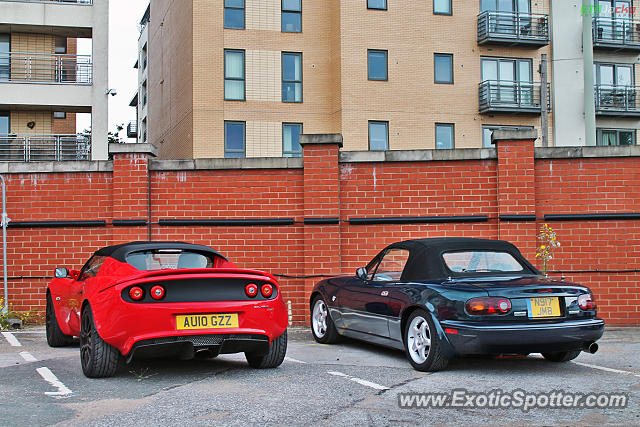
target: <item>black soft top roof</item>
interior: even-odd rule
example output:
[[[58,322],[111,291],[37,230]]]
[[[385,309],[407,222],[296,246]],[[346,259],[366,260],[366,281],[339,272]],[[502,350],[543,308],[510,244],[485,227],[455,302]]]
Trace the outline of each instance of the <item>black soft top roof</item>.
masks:
[[[429,238],[408,240],[394,243],[386,247],[380,254],[384,254],[387,250],[397,248],[409,250],[409,256],[400,281],[406,282],[411,281],[421,281],[448,277],[453,274],[445,266],[441,255],[446,252],[464,250],[484,250],[508,252],[529,270],[527,273],[539,274],[538,270],[524,258],[517,247],[508,241],[473,238],[446,237],[442,238]]]
[[[126,256],[133,252],[162,249],[175,249],[186,250],[212,256],[219,256],[228,261],[228,259],[215,250],[207,246],[175,241],[166,241],[162,242],[154,241],[138,241],[109,246],[102,248],[95,252],[95,255],[108,256],[122,262],[126,262]]]

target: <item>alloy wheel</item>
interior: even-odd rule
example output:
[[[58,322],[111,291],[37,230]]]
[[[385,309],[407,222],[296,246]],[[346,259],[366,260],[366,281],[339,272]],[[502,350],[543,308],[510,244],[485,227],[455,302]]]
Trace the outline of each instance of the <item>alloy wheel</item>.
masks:
[[[314,306],[312,319],[313,327],[314,332],[318,338],[323,338],[327,331],[327,321],[328,311],[326,305],[322,299],[318,299]]]
[[[409,354],[413,361],[419,364],[424,363],[428,357],[431,345],[431,333],[426,319],[420,316],[416,316],[411,322],[407,331],[407,346]]]

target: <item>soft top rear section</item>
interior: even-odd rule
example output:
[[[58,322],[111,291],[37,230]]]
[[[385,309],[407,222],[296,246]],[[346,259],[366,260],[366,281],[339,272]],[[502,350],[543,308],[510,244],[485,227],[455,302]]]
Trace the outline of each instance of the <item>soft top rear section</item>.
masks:
[[[105,247],[95,252],[95,255],[108,256],[121,262],[126,262],[126,256],[131,253],[141,251],[150,250],[173,249],[182,250],[200,253],[210,256],[216,256],[228,261],[227,258],[217,251],[207,246],[175,241],[153,242],[155,241],[138,241]]]

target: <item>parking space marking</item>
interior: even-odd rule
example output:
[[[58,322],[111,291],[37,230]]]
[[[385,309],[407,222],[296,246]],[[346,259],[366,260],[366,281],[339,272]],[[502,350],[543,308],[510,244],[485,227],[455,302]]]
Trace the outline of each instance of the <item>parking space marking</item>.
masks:
[[[308,363],[291,357],[286,356],[284,360],[287,361],[288,361],[301,364],[305,364]]]
[[[389,388],[385,386],[355,377],[349,375],[341,372],[335,371],[328,371],[327,373],[331,375],[342,377],[348,379],[361,385],[369,387],[378,390],[389,390]]]
[[[633,372],[621,370],[605,367],[573,361],[572,363],[582,366],[609,372],[621,374],[632,375],[640,378],[640,374],[636,374]]]
[[[22,345],[14,335],[10,332],[2,332],[2,334],[12,347],[13,346],[17,347],[22,346]]]
[[[22,358],[26,361],[29,362],[34,362],[38,360],[30,353],[26,351],[24,351],[19,353]]]
[[[45,392],[45,395],[52,397],[62,398],[72,396],[72,391],[63,384],[53,373],[49,368],[45,367],[41,367],[36,370],[44,380],[51,384],[51,385],[59,390],[56,392]]]

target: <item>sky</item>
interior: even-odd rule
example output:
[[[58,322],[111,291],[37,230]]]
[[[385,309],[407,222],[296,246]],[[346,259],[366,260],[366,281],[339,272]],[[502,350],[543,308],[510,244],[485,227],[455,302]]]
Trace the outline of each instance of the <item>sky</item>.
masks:
[[[117,90],[117,96],[108,96],[109,108],[109,131],[115,131],[116,125],[124,123],[125,129],[119,135],[128,142],[135,142],[134,139],[126,140],[126,126],[130,120],[135,120],[135,108],[128,106],[137,88],[137,70],[133,68],[138,55],[139,22],[150,0],[110,0],[109,13],[109,87]],[[90,114],[77,114],[77,130],[81,131],[90,126]],[[80,39],[78,47],[78,54],[90,54],[91,50],[90,41]]]

